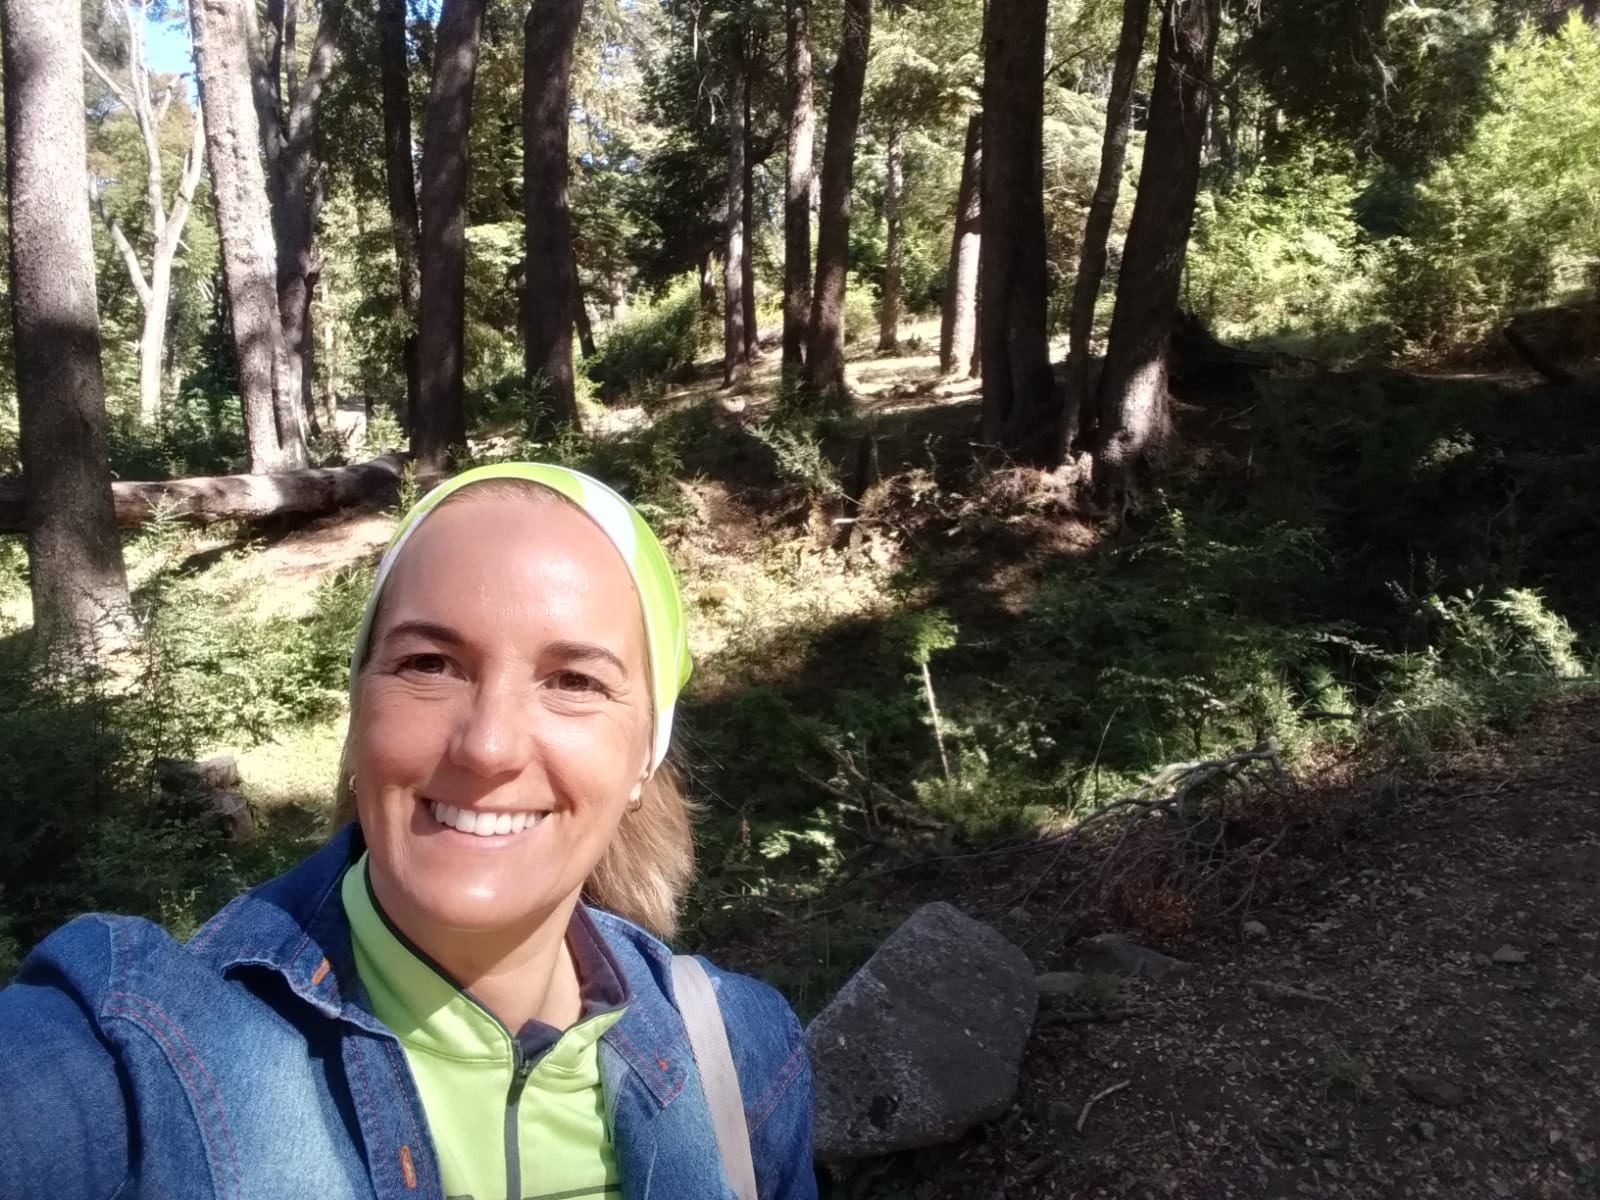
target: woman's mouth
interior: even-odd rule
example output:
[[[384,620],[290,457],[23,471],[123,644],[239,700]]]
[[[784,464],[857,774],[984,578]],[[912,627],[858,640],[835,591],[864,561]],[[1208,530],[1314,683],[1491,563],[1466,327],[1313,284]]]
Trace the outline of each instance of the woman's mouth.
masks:
[[[460,832],[486,838],[515,834],[539,824],[549,814],[540,812],[521,811],[517,812],[493,812],[464,809],[436,802],[428,802],[427,809],[438,824]]]

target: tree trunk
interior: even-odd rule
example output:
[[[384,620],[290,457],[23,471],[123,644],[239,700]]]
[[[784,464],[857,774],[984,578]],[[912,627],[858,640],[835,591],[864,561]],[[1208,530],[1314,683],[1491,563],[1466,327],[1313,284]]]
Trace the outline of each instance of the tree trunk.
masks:
[[[468,138],[485,0],[444,0],[436,38],[435,67],[425,121],[421,182],[420,299],[418,341],[419,396],[411,434],[411,451],[425,468],[443,469],[451,449],[465,447],[464,382],[465,216],[468,171]]]
[[[572,354],[576,269],[568,195],[568,133],[570,117],[569,85],[574,47],[582,12],[582,0],[533,0],[526,19],[523,91],[524,197],[526,283],[523,294],[526,371],[530,390],[537,390],[533,427],[546,432],[577,423]]]
[[[266,78],[257,81],[256,94],[268,164],[276,254],[276,281],[287,372],[280,389],[300,407],[303,418],[315,426],[317,414],[314,392],[315,340],[311,319],[311,296],[316,282],[315,230],[323,198],[323,186],[316,155],[315,125],[320,98],[332,69],[345,0],[323,0],[316,36],[303,80],[299,76],[295,42],[299,0],[274,0],[268,11],[278,24],[269,28],[268,54],[255,68]],[[277,65],[281,57],[286,69],[282,92]]]
[[[1167,0],[1145,143],[1144,163],[1122,261],[1115,307],[1098,395],[1100,417],[1094,468],[1095,489],[1105,503],[1120,507],[1138,466],[1161,452],[1172,436],[1167,376],[1169,340],[1177,313],[1182,274],[1198,185],[1201,144],[1206,124],[1212,61],[1220,18],[1220,0]]]
[[[134,528],[150,522],[159,511],[174,519],[203,525],[224,520],[250,521],[290,515],[316,515],[341,507],[396,495],[405,464],[404,455],[386,455],[368,462],[335,468],[307,468],[268,477],[256,475],[212,476],[156,482],[110,482],[104,471],[106,520],[114,541],[116,527]],[[24,485],[13,479],[0,479],[0,534],[16,532],[24,527]]]
[[[699,272],[700,307],[704,313],[713,313],[716,307],[717,293],[712,254],[708,252],[702,256]]]
[[[205,135],[230,311],[251,472],[266,473],[302,468],[307,461],[300,397],[286,392],[288,370],[278,307],[276,253],[267,184],[260,157],[261,139],[253,93],[255,74],[251,69],[254,17],[250,0],[193,0],[190,6],[197,80],[206,126]]]
[[[416,334],[420,296],[419,253],[419,221],[413,160],[413,136],[406,29],[406,0],[379,0],[379,51],[383,110],[386,183],[391,229],[397,263],[400,300],[408,330],[402,349],[407,391],[406,421],[408,425],[417,408],[418,392]]]
[[[112,6],[126,24],[128,36],[128,75],[125,85],[85,51],[84,61],[137,123],[143,145],[146,168],[146,222],[152,245],[148,276],[133,245],[105,205],[99,180],[90,178],[90,197],[123,261],[144,313],[140,344],[140,423],[147,428],[158,422],[164,393],[163,376],[172,269],[190,213],[204,158],[204,127],[199,109],[194,110],[191,145],[185,157],[171,211],[167,211],[160,128],[177,88],[171,84],[159,99],[152,94],[145,53],[146,4],[129,5]]]
[[[746,151],[745,66],[741,47],[735,58],[728,92],[729,140],[726,197],[724,275],[724,386],[738,385],[749,379],[750,365],[745,326],[746,314],[744,293],[746,241],[744,184]]]
[[[809,0],[787,0],[786,99],[788,136],[785,205],[784,315],[782,361],[787,368],[803,367],[807,339],[811,291],[810,215],[815,129],[809,23]]]
[[[742,294],[744,306],[745,359],[753,366],[759,357],[759,338],[756,285],[754,198],[754,175],[756,152],[753,142],[752,99],[753,80],[747,71],[744,77],[743,99],[744,115],[744,176],[742,186],[744,243]]]
[[[25,532],[35,627],[45,639],[73,639],[88,650],[104,640],[119,641],[127,629],[128,585],[112,507],[90,215],[83,186],[86,145],[80,14],[78,0],[0,0],[0,41],[3,45],[12,326],[25,490]]]
[[[963,373],[975,378],[978,373],[978,362],[974,355],[978,314],[978,268],[981,240],[980,176],[982,115],[974,112],[968,122],[962,172],[958,192],[953,236],[942,309],[940,363],[941,373],[947,375]]]
[[[844,316],[854,152],[870,44],[872,0],[846,0],[840,51],[833,75],[821,180],[820,217],[806,368],[808,385],[817,392],[842,391],[846,387],[844,363],[845,324]]]
[[[890,132],[886,155],[884,206],[886,228],[885,263],[880,320],[879,351],[891,351],[898,345],[898,334],[901,282],[901,227],[900,204],[903,187],[903,134],[896,126]]]
[[[1049,361],[1047,323],[1048,284],[1043,203],[1042,131],[1046,0],[990,0],[985,27],[985,63],[980,204],[985,226],[980,249],[983,295],[979,321],[983,366],[982,438],[1019,463],[1047,465],[1055,451],[1056,410],[1053,375]]]
[[[1124,0],[1121,30],[1109,91],[1099,176],[1086,220],[1070,319],[1070,344],[1067,365],[1067,395],[1060,429],[1061,457],[1074,447],[1094,444],[1096,410],[1089,400],[1090,345],[1096,307],[1107,262],[1107,243],[1119,194],[1132,121],[1133,89],[1146,37],[1150,0]],[[1080,413],[1084,418],[1081,438],[1078,429]]]
[[[573,309],[578,338],[580,353],[586,359],[594,357],[598,351],[592,324],[587,308],[585,298],[575,270],[574,272]]]

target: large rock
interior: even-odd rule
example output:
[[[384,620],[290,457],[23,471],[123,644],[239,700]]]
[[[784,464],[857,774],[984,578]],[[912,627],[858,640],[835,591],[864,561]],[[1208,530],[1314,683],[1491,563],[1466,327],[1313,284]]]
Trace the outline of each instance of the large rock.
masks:
[[[1034,971],[1024,953],[991,928],[942,902],[921,907],[883,943],[807,1030],[816,1083],[815,1153],[823,1160],[849,1159],[938,1144],[956,1139],[973,1126],[1005,1113],[1016,1092],[1020,1061],[1038,1005]]]

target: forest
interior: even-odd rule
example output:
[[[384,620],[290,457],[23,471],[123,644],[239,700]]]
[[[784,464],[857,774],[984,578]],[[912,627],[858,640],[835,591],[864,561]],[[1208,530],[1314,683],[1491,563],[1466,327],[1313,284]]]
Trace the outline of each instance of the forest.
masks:
[[[1358,872],[1351,834],[1561,719],[1590,728],[1600,623],[1600,4],[1593,0],[76,0],[0,0],[7,248],[0,287],[0,980],[61,920],[94,908],[147,914],[181,934],[324,839],[347,706],[348,652],[377,559],[398,514],[447,471],[512,458],[575,464],[618,487],[664,535],[691,609],[696,673],[682,707],[682,769],[701,804],[699,879],[683,936],[772,982],[810,1017],[915,902],[937,897],[1034,925],[1028,952],[1047,968],[1085,931],[1120,928],[1173,948],[1209,945],[1251,914]],[[1108,1142],[1061,1150],[1048,1133],[1056,1092],[1028,1082],[1017,1115],[960,1151],[836,1170],[835,1196],[1178,1195]],[[1308,1106],[1376,1104],[1379,1053],[1348,1032],[1309,1067]],[[1579,1197],[1600,1188],[1600,1148],[1533,1132],[1535,1169]],[[224,813],[181,766],[230,755]],[[1107,992],[1084,1024],[1133,1011]]]

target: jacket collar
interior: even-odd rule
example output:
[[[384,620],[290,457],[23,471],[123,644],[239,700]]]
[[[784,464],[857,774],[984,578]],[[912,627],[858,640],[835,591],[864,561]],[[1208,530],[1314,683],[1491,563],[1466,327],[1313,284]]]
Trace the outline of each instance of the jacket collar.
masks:
[[[392,1039],[394,1035],[376,1018],[356,967],[351,935],[340,892],[343,874],[365,849],[358,830],[352,823],[295,868],[235,899],[205,924],[190,941],[187,948],[223,975],[262,969],[281,978],[292,993],[324,1017],[349,1023],[371,1034]],[[635,924],[592,907],[589,911],[633,997],[622,1017],[601,1038],[643,1084],[658,1107],[665,1108],[682,1092],[692,1056],[682,1021],[673,1003],[670,950]],[[613,1090],[618,1079],[606,1080]]]

